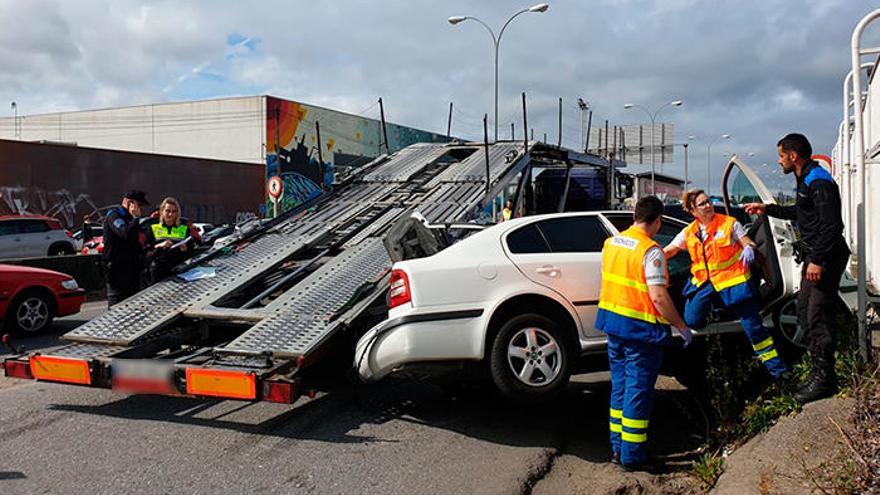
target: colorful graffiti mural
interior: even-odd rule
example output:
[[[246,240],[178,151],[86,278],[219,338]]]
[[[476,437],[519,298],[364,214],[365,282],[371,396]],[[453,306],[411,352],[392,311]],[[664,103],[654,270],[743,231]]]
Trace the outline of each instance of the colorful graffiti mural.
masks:
[[[279,206],[282,212],[312,199],[333,186],[337,157],[363,157],[362,164],[384,153],[381,124],[376,120],[272,97],[266,97],[266,179],[279,174],[284,182],[284,195]],[[394,124],[387,124],[388,148],[392,153],[417,142],[447,142],[447,138],[441,135]],[[320,127],[320,144],[318,140],[318,127]]]

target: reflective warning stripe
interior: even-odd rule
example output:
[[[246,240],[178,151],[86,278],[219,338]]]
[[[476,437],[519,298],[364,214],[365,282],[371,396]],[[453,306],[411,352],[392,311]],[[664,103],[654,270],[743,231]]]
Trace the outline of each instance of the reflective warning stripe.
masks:
[[[622,425],[629,428],[633,428],[644,429],[648,427],[649,420],[643,419],[632,419],[624,417],[622,419]]]
[[[636,434],[627,432],[622,430],[621,435],[621,440],[632,443],[643,443],[647,441],[647,434],[645,433]]]
[[[777,350],[773,349],[768,352],[759,355],[761,362],[765,362],[771,359],[778,357]]]
[[[768,347],[773,345],[773,340],[772,336],[770,336],[758,343],[753,345],[753,349],[756,351],[760,351]]]
[[[605,301],[601,301],[598,306],[599,308],[624,316],[650,323],[659,323],[668,324],[668,321],[661,317],[656,317],[649,313],[632,309]]]
[[[610,409],[610,417],[618,419],[622,418],[622,410],[611,408]]]
[[[648,292],[648,285],[637,280],[631,279],[618,275],[604,271],[601,273],[604,280],[628,287],[634,288],[643,292]]]
[[[749,280],[751,274],[743,274],[724,281],[719,283],[713,281],[713,285],[717,291],[731,287],[745,282]]]
[[[616,423],[611,422],[609,423],[610,429],[610,431],[614,433],[622,433],[622,427],[621,425]]]

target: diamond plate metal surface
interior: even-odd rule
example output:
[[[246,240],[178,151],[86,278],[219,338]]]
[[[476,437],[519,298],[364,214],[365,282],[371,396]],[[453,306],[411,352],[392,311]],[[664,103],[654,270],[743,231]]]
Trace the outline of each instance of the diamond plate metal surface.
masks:
[[[174,331],[173,321],[186,311],[205,308],[270,270],[295,252],[307,246],[319,244],[329,237],[355,233],[345,244],[342,252],[262,310],[270,315],[219,352],[270,352],[283,356],[304,355],[327,338],[339,326],[329,318],[339,311],[364,282],[384,274],[391,263],[379,237],[383,229],[410,208],[418,207],[432,223],[461,221],[479,203],[485,191],[485,155],[481,148],[460,162],[450,164],[441,170],[428,167],[451,148],[446,144],[423,144],[407,148],[392,156],[335,196],[283,222],[257,237],[234,246],[235,251],[220,255],[202,264],[216,269],[216,276],[192,282],[170,279],[149,287],[95,319],[66,334],[63,339],[83,343],[68,352],[98,353],[148,341]],[[498,143],[490,147],[490,177],[493,182],[503,175],[522,154],[521,143]],[[420,172],[422,182],[429,181],[423,186],[417,186]],[[406,184],[415,179],[417,188]]]
[[[366,174],[361,180],[365,182],[404,182],[410,179],[413,175],[444,154],[448,149],[445,144],[420,143],[403,149],[391,157],[391,161],[377,168],[377,170]]]
[[[338,256],[305,279],[292,290],[269,305],[266,309],[277,310],[275,315],[259,323],[219,351],[250,351],[256,349],[268,351],[280,356],[297,356],[305,354],[329,335],[336,325],[330,318],[345,305],[361,285],[382,275],[390,268],[391,262],[380,238],[369,238]]]

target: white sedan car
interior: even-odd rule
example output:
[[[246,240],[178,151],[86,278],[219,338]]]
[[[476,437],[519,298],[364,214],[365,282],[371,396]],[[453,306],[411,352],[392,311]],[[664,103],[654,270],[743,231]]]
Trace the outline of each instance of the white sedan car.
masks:
[[[357,343],[354,365],[364,381],[377,381],[393,372],[442,363],[478,362],[486,365],[497,388],[506,395],[520,400],[552,394],[566,385],[575,363],[582,355],[604,351],[606,336],[594,328],[600,287],[601,251],[605,239],[627,228],[632,222],[632,212],[622,211],[549,214],[516,219],[487,228],[429,257],[405,260],[394,264],[391,275],[388,318],[362,336]],[[782,329],[780,309],[792,310],[791,300],[797,288],[798,267],[793,258],[794,231],[788,222],[763,217],[749,226],[749,234],[757,243],[761,261],[752,268],[760,285],[761,305],[768,322]],[[725,194],[728,181],[744,197],[773,201],[771,194],[746,166],[734,159],[725,174]],[[690,259],[685,252],[669,261],[670,292],[681,308],[680,290],[689,275]],[[666,216],[656,240],[665,246],[687,223],[683,221]],[[699,334],[742,331],[738,323],[719,314],[719,319]]]

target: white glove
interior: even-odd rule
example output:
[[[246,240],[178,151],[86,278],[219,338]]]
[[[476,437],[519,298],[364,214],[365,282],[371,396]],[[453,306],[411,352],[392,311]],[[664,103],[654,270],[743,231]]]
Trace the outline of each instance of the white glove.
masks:
[[[684,341],[684,347],[688,347],[692,341],[693,335],[690,329],[684,328],[673,327],[678,334]]]

